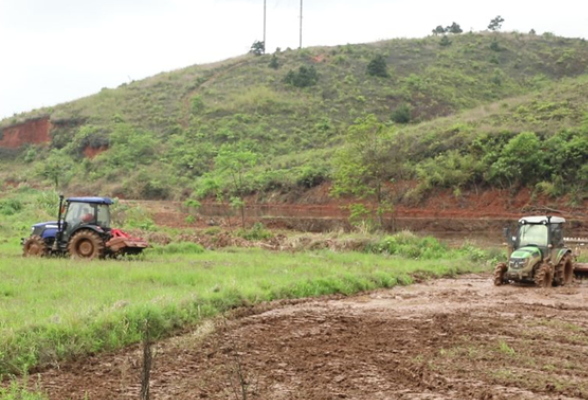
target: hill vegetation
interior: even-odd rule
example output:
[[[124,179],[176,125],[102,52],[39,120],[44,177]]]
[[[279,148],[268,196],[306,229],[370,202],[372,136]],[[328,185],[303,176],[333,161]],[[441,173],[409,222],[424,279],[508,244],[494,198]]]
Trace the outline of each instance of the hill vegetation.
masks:
[[[417,202],[437,188],[452,188],[457,196],[463,190],[488,187],[517,188],[527,185],[552,196],[571,193],[573,201],[581,201],[588,172],[588,110],[586,105],[588,44],[583,40],[546,35],[492,32],[432,36],[421,39],[398,39],[370,44],[277,51],[272,55],[248,55],[211,65],[194,66],[108,89],[83,99],[19,115],[1,122],[0,128],[41,115],[49,115],[53,127],[50,147],[29,147],[12,151],[3,150],[0,166],[0,179],[16,183],[45,181],[73,192],[100,193],[133,198],[180,198],[214,196],[232,198],[236,206],[247,193],[302,190],[333,180],[337,187],[342,176],[335,159],[350,146],[351,125],[372,124],[364,128],[384,132],[382,182],[413,181],[418,183],[410,193],[387,194],[389,201]],[[84,156],[86,149],[105,150],[92,159]]]

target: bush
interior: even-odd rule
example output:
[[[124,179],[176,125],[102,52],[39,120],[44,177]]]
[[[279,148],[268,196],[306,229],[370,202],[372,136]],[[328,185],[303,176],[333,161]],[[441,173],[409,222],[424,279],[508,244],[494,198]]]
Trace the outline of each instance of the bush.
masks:
[[[140,194],[143,199],[156,200],[161,200],[168,199],[170,195],[170,187],[167,185],[159,181],[148,181],[142,186],[140,190]]]
[[[374,57],[369,63],[367,67],[367,73],[372,76],[385,77],[389,76],[387,69],[387,63],[385,57],[379,54]]]
[[[448,251],[447,247],[436,239],[432,237],[427,237],[421,238],[409,232],[402,232],[393,236],[388,236],[367,249],[376,253],[387,253],[393,255],[397,255],[410,258],[432,259],[441,258],[447,255]]]
[[[394,122],[398,123],[403,124],[409,123],[411,119],[411,109],[409,105],[405,103],[402,103],[394,110],[391,116],[391,118]]]
[[[23,207],[22,203],[19,200],[15,199],[6,199],[0,201],[0,215],[4,215],[6,216],[13,215],[21,211]]]
[[[328,179],[328,172],[326,166],[319,166],[310,164],[312,165],[305,165],[301,167],[298,172],[296,180],[296,184],[305,188],[311,188],[319,185]]]
[[[271,58],[269,63],[269,67],[276,70],[279,69],[280,65],[279,61],[276,55],[277,54],[273,54]]]
[[[241,229],[237,231],[237,235],[247,240],[265,240],[269,239],[273,237],[273,233],[265,228],[265,227],[262,223],[256,222],[251,229]]]
[[[318,75],[316,70],[313,65],[309,67],[301,66],[297,72],[290,70],[284,79],[284,82],[293,86],[302,88],[311,86],[315,85],[318,81]]]
[[[445,47],[449,46],[453,43],[452,42],[447,36],[443,36],[440,41],[439,44],[440,46]]]

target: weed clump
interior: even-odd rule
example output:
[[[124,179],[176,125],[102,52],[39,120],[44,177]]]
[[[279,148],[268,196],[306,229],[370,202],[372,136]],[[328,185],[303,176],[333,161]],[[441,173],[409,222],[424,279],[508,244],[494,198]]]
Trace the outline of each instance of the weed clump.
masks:
[[[146,250],[148,252],[161,255],[166,254],[200,254],[204,252],[204,248],[200,244],[187,242],[181,242],[177,243],[171,243],[167,245],[163,246],[156,246]]]
[[[379,253],[386,253],[392,255],[396,255],[416,259],[436,259],[446,257],[448,252],[447,246],[441,243],[436,239],[432,237],[419,237],[409,232],[402,232],[393,236],[388,236],[368,247],[368,251]]]
[[[252,228],[248,229],[241,229],[236,232],[237,236],[242,237],[242,238],[250,241],[259,240],[265,240],[269,239],[273,237],[273,233],[269,230],[265,228],[265,226],[261,223],[258,222],[254,224]]]

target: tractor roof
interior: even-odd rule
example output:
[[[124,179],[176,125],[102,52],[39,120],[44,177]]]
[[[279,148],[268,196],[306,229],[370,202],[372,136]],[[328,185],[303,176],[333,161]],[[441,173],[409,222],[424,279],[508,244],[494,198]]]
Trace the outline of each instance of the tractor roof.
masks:
[[[107,197],[71,197],[66,200],[69,202],[84,203],[101,204],[110,205],[114,203],[113,200]]]
[[[565,223],[565,219],[561,217],[553,216],[531,216],[527,217],[524,217],[519,220],[519,224],[549,224],[547,223],[556,224],[560,224]]]

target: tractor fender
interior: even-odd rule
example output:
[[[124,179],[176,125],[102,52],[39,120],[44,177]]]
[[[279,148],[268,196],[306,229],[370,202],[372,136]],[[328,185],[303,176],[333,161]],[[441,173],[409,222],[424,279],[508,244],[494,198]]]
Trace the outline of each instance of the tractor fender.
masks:
[[[70,233],[69,237],[70,239],[78,232],[82,230],[90,230],[96,232],[104,241],[106,234],[106,233],[101,227],[94,225],[82,225]]]
[[[562,248],[557,252],[555,260],[553,260],[553,265],[558,265],[561,260],[564,256],[565,255],[569,253],[571,254],[572,253],[571,249],[566,248]]]

